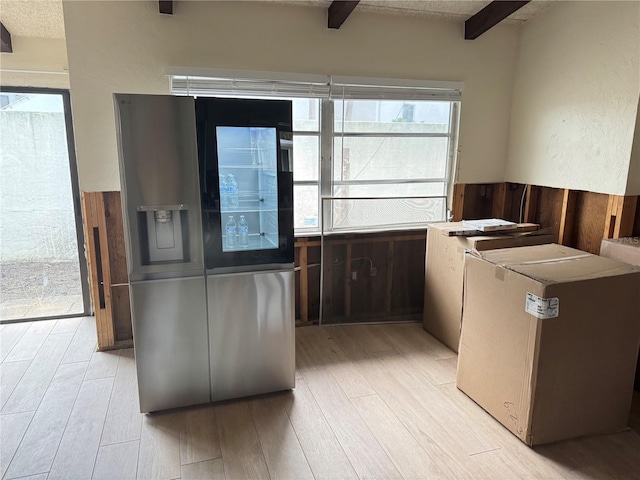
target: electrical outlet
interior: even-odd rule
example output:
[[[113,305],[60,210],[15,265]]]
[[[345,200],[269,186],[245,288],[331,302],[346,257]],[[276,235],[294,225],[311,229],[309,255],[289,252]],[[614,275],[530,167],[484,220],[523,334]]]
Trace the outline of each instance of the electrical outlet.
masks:
[[[353,281],[357,281],[358,274],[357,270],[353,270],[351,273],[351,277]]]
[[[372,277],[377,275],[377,268],[372,266],[370,269],[370,276],[372,276]]]

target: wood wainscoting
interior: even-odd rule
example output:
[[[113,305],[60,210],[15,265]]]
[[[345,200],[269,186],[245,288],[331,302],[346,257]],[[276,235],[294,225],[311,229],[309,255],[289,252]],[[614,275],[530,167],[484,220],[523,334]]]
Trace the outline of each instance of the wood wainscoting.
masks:
[[[128,281],[120,192],[81,192],[86,253],[89,270],[89,280],[93,309],[95,313],[99,351],[132,346],[132,330]]]
[[[387,319],[421,319],[423,306],[425,243],[426,230],[419,231],[334,235],[325,239],[325,254],[335,260],[325,268],[326,289],[323,308],[334,322],[347,323]],[[82,199],[86,252],[88,262],[92,302],[96,317],[99,350],[125,348],[132,345],[132,331],[128,282],[120,192],[82,192]],[[303,237],[295,240],[295,261],[296,265],[295,300],[296,325],[318,323],[320,310],[321,242],[319,237]],[[371,274],[362,258],[368,258],[376,270],[375,275]],[[351,279],[354,270],[362,274],[357,280]]]
[[[354,323],[366,321],[420,318],[423,310],[424,267],[426,231],[330,235],[324,239],[325,259],[331,258],[331,262],[324,262],[324,299],[320,299],[322,259],[320,237],[298,237],[295,244],[296,280],[295,309],[297,326],[318,322],[322,301],[323,317],[337,323]],[[544,228],[550,228],[560,243],[593,253],[599,254],[601,239],[640,235],[640,208],[637,195],[625,197],[582,191],[508,183],[493,184],[455,184],[453,199],[454,220],[494,217],[538,223]],[[83,192],[82,197],[87,253],[89,265],[91,290],[97,325],[99,350],[131,346],[132,336],[129,294],[120,197],[120,192]],[[370,271],[371,265],[376,269],[373,276]]]
[[[640,210],[638,196],[622,196],[602,194],[593,192],[510,183],[497,183],[495,184],[456,184],[454,189],[452,214],[455,220],[495,217],[513,221],[519,221],[539,223],[542,228],[550,228],[557,238],[558,243],[599,255],[601,242],[604,238],[618,238],[634,236],[640,236]]]
[[[321,300],[324,323],[353,323],[379,321],[421,320],[424,302],[424,277],[426,234],[426,229],[400,232],[333,234],[324,238],[324,253],[321,252],[320,237],[296,238],[296,320],[299,325],[318,322]],[[320,295],[321,272],[324,268],[324,288],[322,301]]]

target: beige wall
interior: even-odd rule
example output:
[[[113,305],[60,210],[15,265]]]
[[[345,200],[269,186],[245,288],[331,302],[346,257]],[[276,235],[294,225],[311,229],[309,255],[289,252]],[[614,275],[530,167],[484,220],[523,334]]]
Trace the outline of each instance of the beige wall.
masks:
[[[640,194],[640,181],[631,182],[627,192],[632,141],[634,134],[640,89],[640,2],[559,2],[526,24],[522,31],[515,76],[507,174],[508,181],[591,191],[612,194]]]
[[[64,1],[64,13],[81,190],[119,190],[119,181],[112,96],[114,92],[147,93],[169,93],[166,66],[206,67],[304,73],[456,81],[465,82],[461,116],[459,178],[461,182],[503,181],[506,162],[512,81],[519,35],[519,27],[500,26],[474,41],[463,41],[462,23],[355,11],[340,30],[326,29],[326,8],[240,2],[176,2],[173,16],[158,16],[156,2],[90,2]]]
[[[28,37],[12,36],[13,53],[0,53],[0,86],[61,88],[69,89],[69,80],[65,39],[32,38]]]
[[[637,108],[635,132],[632,147],[626,194],[629,195],[640,195],[640,99]]]

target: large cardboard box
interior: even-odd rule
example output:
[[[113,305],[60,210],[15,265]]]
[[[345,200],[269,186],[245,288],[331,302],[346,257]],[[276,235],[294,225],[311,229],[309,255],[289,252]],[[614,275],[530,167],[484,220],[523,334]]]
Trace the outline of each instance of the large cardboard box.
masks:
[[[551,244],[468,254],[466,259],[464,308],[457,377],[457,386],[529,446],[586,435],[619,431],[626,427],[631,404],[634,373],[640,340],[640,268],[559,245]]]
[[[640,266],[640,237],[627,237],[629,238],[609,239],[604,239],[601,244],[600,255],[605,257],[610,258],[628,263],[632,265]],[[636,367],[635,384],[635,389],[640,392],[640,354],[639,356]]]
[[[425,273],[425,301],[423,319],[423,326],[425,330],[453,350],[458,352],[462,312],[464,251],[470,249],[482,251],[494,249],[551,243],[555,241],[555,237],[551,234],[539,231],[524,233],[504,233],[470,237],[448,236],[448,231],[463,228],[462,222],[450,222],[448,223],[433,224],[428,227]]]
[[[640,266],[640,237],[628,237],[630,238],[607,239],[602,240],[600,254],[602,256],[634,265]]]

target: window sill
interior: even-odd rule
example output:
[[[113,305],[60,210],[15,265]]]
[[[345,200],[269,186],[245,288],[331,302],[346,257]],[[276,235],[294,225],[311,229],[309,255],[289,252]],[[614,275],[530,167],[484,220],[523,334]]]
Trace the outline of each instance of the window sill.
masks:
[[[375,234],[386,235],[397,233],[425,233],[426,236],[427,224],[423,224],[418,226],[414,225],[403,227],[401,226],[383,229],[369,229],[347,230],[339,230],[327,232],[323,232],[325,237],[345,236],[364,235],[371,235]],[[306,232],[294,232],[294,238],[308,238],[321,237],[322,233],[318,231],[310,231]],[[431,222],[435,224],[439,222]]]

